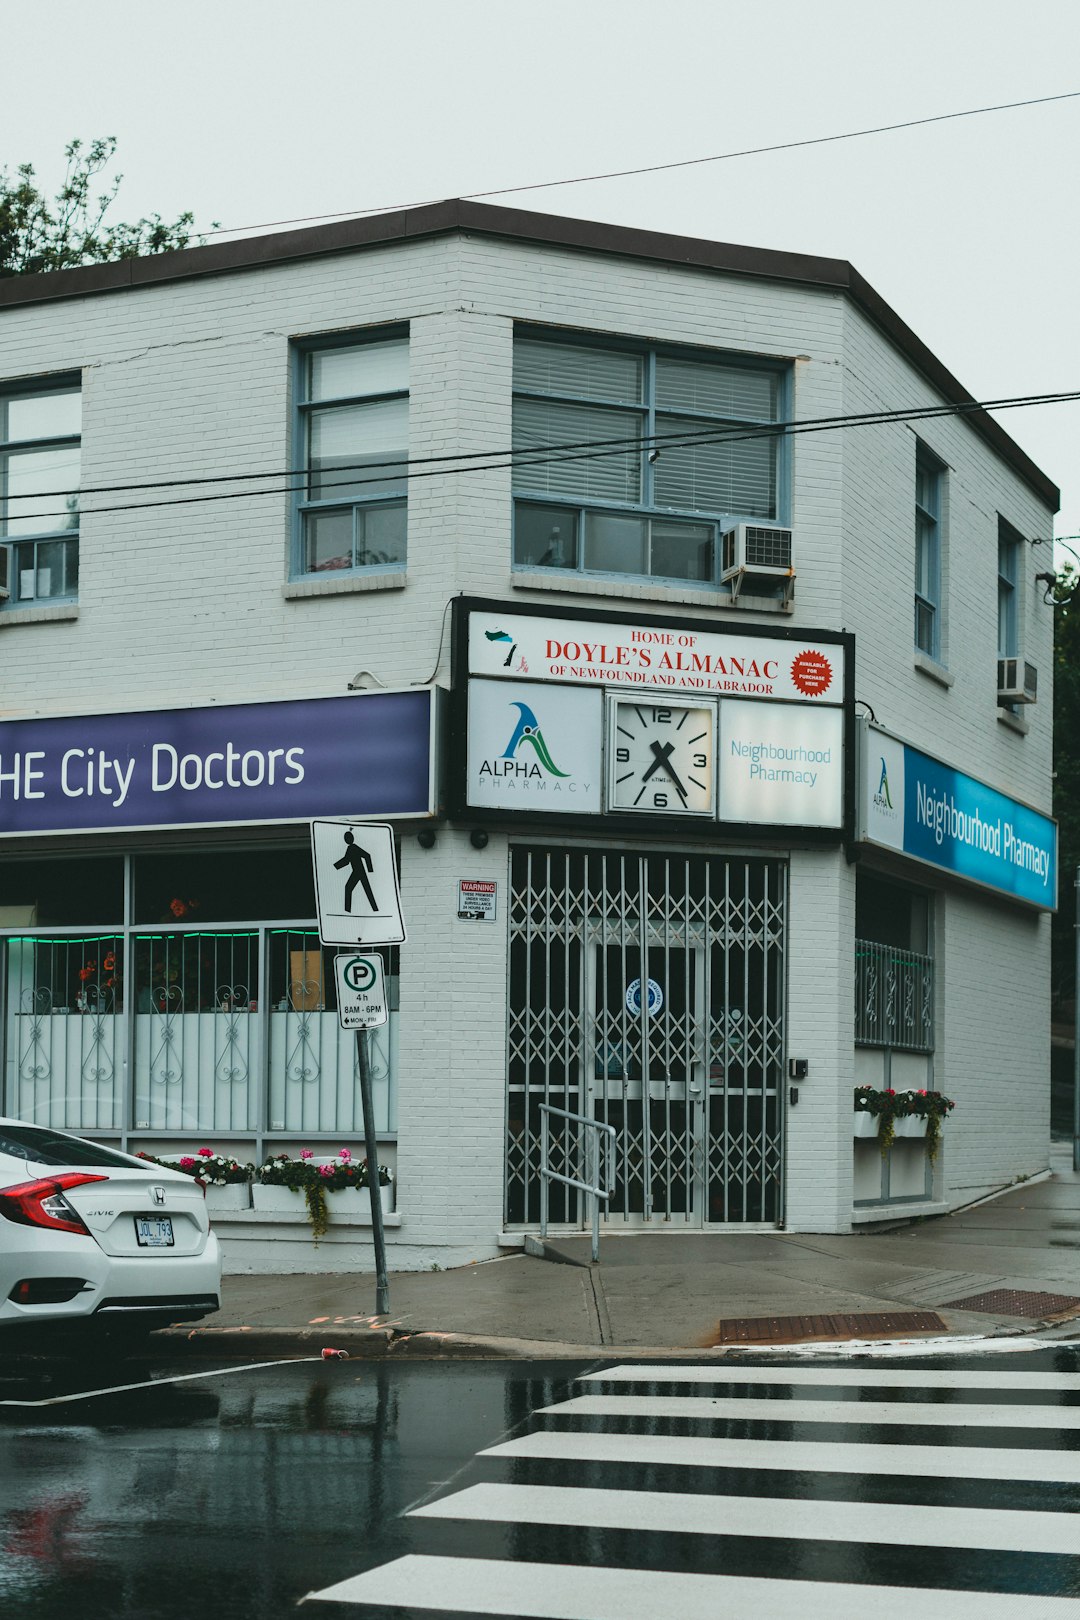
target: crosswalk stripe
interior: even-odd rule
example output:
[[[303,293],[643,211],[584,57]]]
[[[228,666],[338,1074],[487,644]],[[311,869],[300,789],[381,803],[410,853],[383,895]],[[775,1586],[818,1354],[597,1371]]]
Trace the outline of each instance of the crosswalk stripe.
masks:
[[[411,1517],[666,1532],[714,1536],[767,1537],[948,1548],[966,1548],[1071,1555],[1080,1554],[1080,1519],[1072,1514],[1017,1510],[950,1508],[828,1500],[711,1495],[685,1493],[488,1483],[470,1486],[412,1511]]]
[[[475,1615],[515,1616],[522,1620],[656,1620],[657,1615],[678,1615],[680,1620],[746,1620],[805,1620],[809,1610],[839,1620],[910,1620],[913,1607],[940,1600],[941,1594],[904,1587],[781,1580],[634,1569],[419,1555],[409,1555],[309,1595],[313,1600],[375,1604],[383,1608],[448,1610]],[[949,1590],[945,1600],[950,1620],[1077,1620],[1074,1598]]]
[[[940,1404],[913,1402],[805,1400],[746,1397],[646,1396],[584,1395],[539,1410],[564,1417],[591,1416],[792,1422],[950,1427],[1036,1428],[1057,1430],[1080,1430],[1080,1407],[1063,1408],[1053,1405]]]
[[[569,1463],[587,1461],[726,1468],[776,1469],[820,1473],[876,1474],[1080,1484],[1080,1452],[1026,1449],[821,1442],[634,1435],[544,1430],[487,1448],[478,1455],[557,1460]]]
[[[710,1384],[813,1385],[843,1387],[876,1386],[900,1388],[956,1388],[1013,1390],[1080,1391],[1080,1374],[1053,1372],[1018,1372],[977,1370],[862,1367],[794,1367],[785,1365],[748,1367],[718,1362],[701,1365],[633,1363],[583,1374],[578,1381],[627,1382],[646,1384]]]

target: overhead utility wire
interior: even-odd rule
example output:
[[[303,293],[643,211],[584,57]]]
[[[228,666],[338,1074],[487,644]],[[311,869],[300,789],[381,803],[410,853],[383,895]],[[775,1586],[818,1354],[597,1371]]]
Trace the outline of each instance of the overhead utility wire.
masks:
[[[534,446],[344,463],[331,470],[338,472],[424,467],[432,470],[423,472],[406,471],[400,475],[405,481],[415,478],[571,460],[599,459],[639,450],[660,453],[665,449],[686,448],[837,428],[882,425],[970,413],[1076,401],[1080,398],[1080,389],[981,401],[975,401],[765,423],[755,427],[721,430],[709,428],[672,434],[645,434]],[[223,474],[46,491],[9,493],[8,501],[87,496],[100,494],[259,481],[277,478],[309,480],[312,469],[306,468]],[[191,497],[189,501],[240,498],[248,494],[261,495],[293,492],[297,486],[287,485],[280,488],[250,491],[231,491],[203,497]],[[188,503],[183,501],[141,502],[87,509],[94,513],[147,509],[161,505]],[[321,488],[349,487],[386,481],[379,478],[323,480]],[[65,511],[19,513],[20,520],[71,515]],[[463,462],[485,462],[475,466],[437,465]],[[543,456],[532,454],[542,448]]]
[[[727,444],[768,437],[777,437],[937,418],[985,408],[976,402],[909,410],[902,413],[877,413],[781,424],[766,424],[751,430],[660,440],[668,448],[692,448],[704,444]],[[401,482],[476,472],[611,458],[645,446],[645,438],[618,441],[615,449],[585,449],[568,455],[549,453],[551,446],[492,452],[499,460],[474,462],[472,466],[448,466],[401,473]],[[297,492],[298,485],[291,484],[265,489],[252,489],[82,509],[82,515],[97,515],[274,495]],[[1024,397],[993,402],[995,410],[1080,400],[1080,390],[1066,393]],[[356,488],[387,481],[383,477],[328,480],[322,481],[321,488]],[[71,517],[69,510],[19,514],[22,521],[44,517]],[[400,459],[386,462],[357,464],[369,472],[373,466],[396,468],[411,465]],[[292,476],[309,478],[310,471]],[[535,455],[533,449],[546,451]]]
[[[823,136],[616,171],[610,171],[459,194],[463,200],[480,200],[492,197],[635,176],[838,142],[959,119],[1018,109],[1080,97],[1079,91],[1001,104],[996,104]],[[432,205],[449,199],[440,197],[395,204],[358,208],[310,216],[301,216],[233,227],[217,227],[200,234],[207,237],[391,212]]]

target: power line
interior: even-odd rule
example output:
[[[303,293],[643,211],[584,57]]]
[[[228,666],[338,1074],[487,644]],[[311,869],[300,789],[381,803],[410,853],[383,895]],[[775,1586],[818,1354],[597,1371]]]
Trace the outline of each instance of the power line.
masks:
[[[829,135],[614,171],[602,172],[460,194],[462,200],[481,200],[492,197],[643,175],[855,139],[943,122],[1036,106],[1080,97],[1080,91],[962,110]],[[234,227],[218,227],[200,234],[206,237],[399,211],[433,205],[450,199],[429,198],[402,203],[359,208],[310,216],[302,216]]]
[[[402,482],[438,476],[454,476],[472,472],[610,458],[634,452],[655,451],[742,442],[765,437],[776,438],[840,429],[893,424],[968,414],[975,411],[1001,410],[1078,401],[1080,389],[1000,399],[792,420],[733,430],[705,429],[677,434],[630,435],[610,440],[571,441],[540,447],[522,447],[342,464],[334,472],[408,468],[397,475]],[[200,487],[207,484],[249,482],[280,478],[306,480],[312,476],[310,467],[92,487],[62,491],[25,492],[8,496],[8,501],[186,487]],[[85,516],[296,492],[297,484],[286,484],[267,489],[226,491],[210,494],[86,508]],[[320,488],[356,487],[387,482],[383,476],[320,481]],[[19,521],[73,515],[66,509],[19,514]]]

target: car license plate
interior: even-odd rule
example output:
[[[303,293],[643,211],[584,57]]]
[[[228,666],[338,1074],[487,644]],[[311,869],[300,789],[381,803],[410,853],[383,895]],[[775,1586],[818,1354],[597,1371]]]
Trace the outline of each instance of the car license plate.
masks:
[[[173,1224],[171,1217],[135,1217],[137,1242],[140,1246],[155,1247],[174,1246]]]

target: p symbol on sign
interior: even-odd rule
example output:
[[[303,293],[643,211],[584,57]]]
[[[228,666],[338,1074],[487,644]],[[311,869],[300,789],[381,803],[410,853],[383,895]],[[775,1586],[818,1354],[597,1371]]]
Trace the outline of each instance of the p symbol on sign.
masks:
[[[373,962],[370,958],[359,956],[353,958],[346,964],[343,975],[346,983],[350,989],[357,993],[365,992],[371,989],[375,983],[377,975]]]

